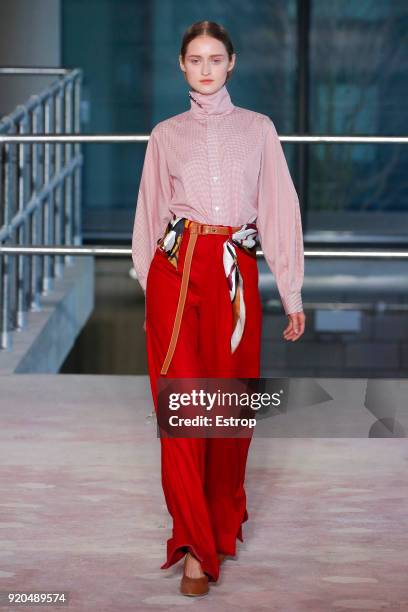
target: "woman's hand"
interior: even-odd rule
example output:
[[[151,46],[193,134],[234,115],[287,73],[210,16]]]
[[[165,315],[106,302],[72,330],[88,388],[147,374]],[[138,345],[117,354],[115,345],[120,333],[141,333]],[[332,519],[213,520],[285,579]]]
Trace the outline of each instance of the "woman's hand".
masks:
[[[146,331],[146,321],[145,319],[143,326],[145,333]]]
[[[289,322],[283,333],[284,338],[287,340],[295,341],[304,333],[305,325],[305,321],[306,317],[303,311],[294,313],[288,315],[289,319]]]

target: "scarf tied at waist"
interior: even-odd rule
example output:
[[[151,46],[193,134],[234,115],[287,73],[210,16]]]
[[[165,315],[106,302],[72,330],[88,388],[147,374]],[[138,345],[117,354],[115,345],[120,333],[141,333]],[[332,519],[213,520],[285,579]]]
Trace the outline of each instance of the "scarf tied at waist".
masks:
[[[240,226],[229,226],[213,225],[196,222],[184,217],[177,217],[174,212],[162,237],[157,242],[158,248],[166,255],[170,263],[177,269],[180,246],[184,230],[188,229],[190,234],[185,257],[179,299],[171,338],[165,360],[162,367],[161,374],[166,374],[176,346],[187,290],[192,256],[197,236],[203,234],[226,234],[227,238],[223,244],[223,264],[227,285],[232,306],[233,322],[230,345],[232,354],[236,350],[244,332],[246,313],[244,294],[244,284],[239,268],[236,246],[241,248],[250,255],[256,259],[256,250],[259,243],[256,222],[247,223]]]

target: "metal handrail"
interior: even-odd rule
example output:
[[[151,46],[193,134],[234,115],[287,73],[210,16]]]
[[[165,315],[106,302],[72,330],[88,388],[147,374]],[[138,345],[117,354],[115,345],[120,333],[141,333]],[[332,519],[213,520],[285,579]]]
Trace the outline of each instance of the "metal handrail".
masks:
[[[0,246],[0,254],[46,255],[99,256],[131,256],[133,249],[126,247],[91,246],[36,246],[32,245],[22,246]],[[408,251],[356,250],[351,249],[343,250],[339,249],[335,250],[309,250],[305,249],[304,254],[305,258],[345,258],[358,259],[362,258],[387,259],[403,259],[408,258]],[[257,250],[255,254],[259,257],[263,257],[263,250]]]
[[[0,75],[14,76],[15,75],[33,75],[37,76],[42,75],[52,75],[50,76],[59,75],[67,75],[73,71],[71,68],[54,67],[11,67],[2,66],[0,69]]]
[[[303,310],[310,310],[342,311],[344,312],[357,310],[371,313],[382,314],[387,312],[394,313],[408,312],[408,303],[385,301],[381,299],[374,299],[370,296],[366,301],[350,302],[342,302],[342,303],[326,300],[303,300]],[[281,309],[281,299],[272,298],[264,300],[262,305],[263,311],[269,312]]]
[[[27,135],[8,135],[0,133],[0,143],[109,143],[121,143],[148,142],[150,135],[134,134],[79,134],[71,135],[65,134]],[[316,143],[326,142],[327,143],[346,143],[371,144],[375,143],[390,144],[408,144],[408,136],[361,136],[303,135],[293,135],[291,136],[279,135],[279,139],[283,142]]]

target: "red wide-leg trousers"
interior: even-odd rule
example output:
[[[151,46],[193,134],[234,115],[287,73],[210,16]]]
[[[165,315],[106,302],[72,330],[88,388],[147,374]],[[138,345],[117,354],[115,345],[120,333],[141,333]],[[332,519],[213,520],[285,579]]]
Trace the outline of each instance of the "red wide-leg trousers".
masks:
[[[248,520],[244,483],[247,458],[251,438],[182,438],[160,437],[162,486],[168,510],[173,520],[173,533],[167,544],[167,559],[160,569],[171,567],[189,551],[200,560],[202,568],[212,582],[219,578],[219,564],[217,552],[235,556],[237,537],[242,541],[242,523]],[[256,259],[236,245],[239,270],[243,279],[246,319],[243,335],[233,355],[230,347],[233,319],[231,300],[223,266],[223,244],[229,235],[215,234],[202,234],[197,237],[190,270],[188,289],[177,345],[166,376],[170,378],[248,378],[260,377],[260,349],[262,310],[258,284],[258,269]],[[170,340],[176,312],[189,233],[187,227],[182,234],[177,270],[171,263],[164,252],[157,248],[149,270],[146,289],[146,344],[151,388],[156,414],[158,407],[158,380]]]

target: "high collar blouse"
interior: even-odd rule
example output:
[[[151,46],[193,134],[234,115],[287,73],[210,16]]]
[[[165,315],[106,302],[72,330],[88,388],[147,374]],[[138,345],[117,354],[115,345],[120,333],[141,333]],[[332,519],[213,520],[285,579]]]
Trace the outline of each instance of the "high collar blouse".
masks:
[[[275,279],[285,312],[289,314],[303,310],[301,292],[304,275],[303,237],[299,201],[274,123],[267,115],[236,106],[232,102],[225,84],[216,93],[204,94],[189,89],[190,109],[160,122],[153,128],[147,145],[137,201],[132,240],[132,258],[137,277],[145,293],[149,268],[157,246],[173,213],[202,223],[236,226],[255,221],[265,260]]]

